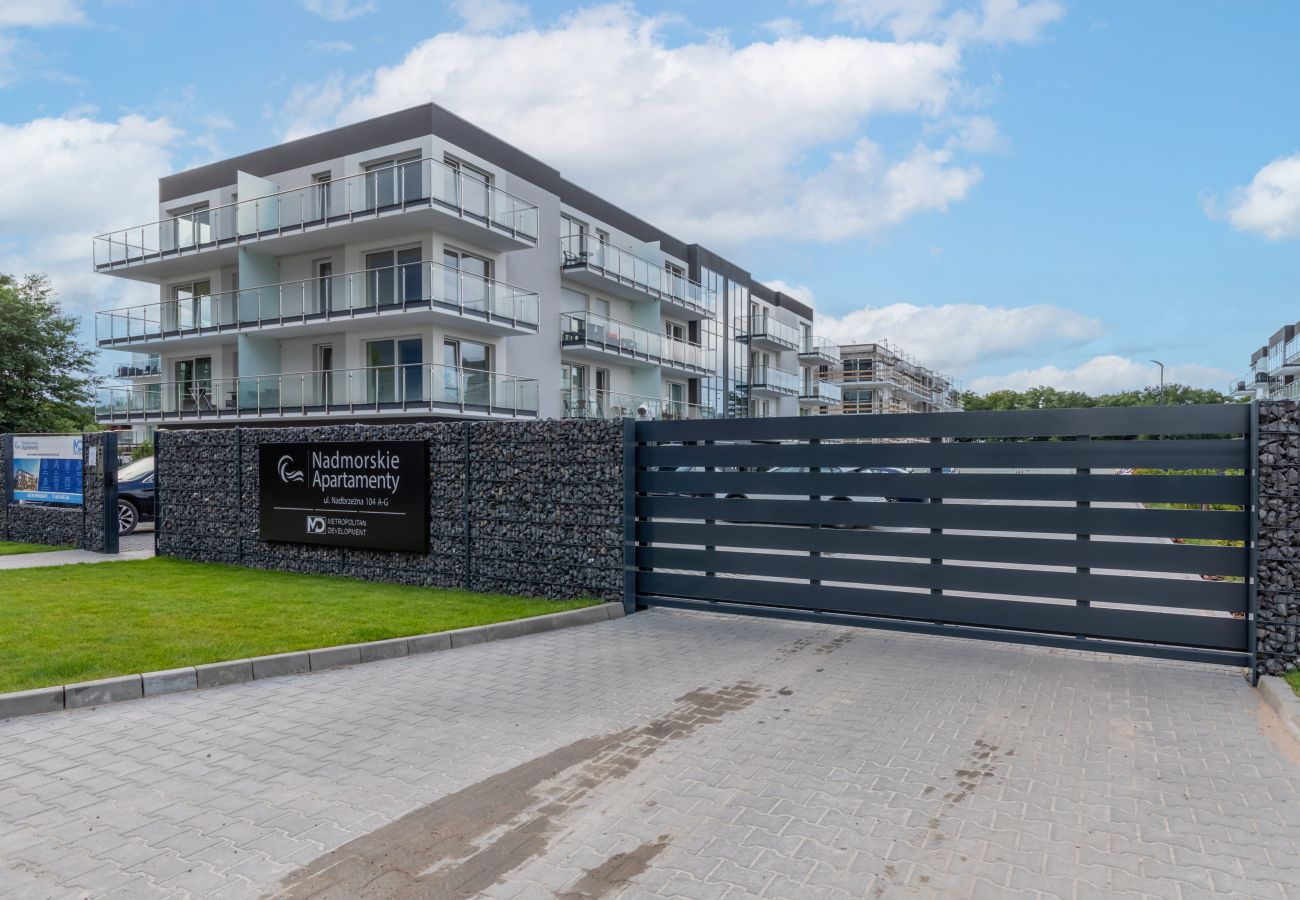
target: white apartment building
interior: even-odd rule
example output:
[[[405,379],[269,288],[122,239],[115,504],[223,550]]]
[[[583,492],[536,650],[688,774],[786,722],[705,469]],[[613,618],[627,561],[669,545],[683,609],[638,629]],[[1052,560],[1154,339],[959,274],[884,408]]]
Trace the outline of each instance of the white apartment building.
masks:
[[[115,369],[121,383],[104,389],[96,410],[100,423],[132,426],[138,440],[157,427],[444,418],[514,419],[589,416],[663,418],[796,414],[809,408],[804,394],[816,384],[810,307],[757,283],[746,270],[697,244],[688,244],[565,180],[558,171],[434,104],[425,105],[160,178],[158,221],[98,236],[93,243],[96,272],[158,285],[157,301],[97,313],[96,343],[131,354]]]
[[[1251,356],[1250,369],[1246,375],[1229,384],[1228,393],[1237,398],[1288,400],[1300,399],[1300,322],[1282,327],[1271,336],[1267,344],[1257,349]]]

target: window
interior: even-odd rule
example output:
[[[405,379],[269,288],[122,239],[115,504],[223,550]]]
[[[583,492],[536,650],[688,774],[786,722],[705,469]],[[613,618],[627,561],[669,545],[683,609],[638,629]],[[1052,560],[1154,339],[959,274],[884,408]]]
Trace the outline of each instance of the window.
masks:
[[[333,282],[332,259],[317,260],[314,264],[316,282],[314,292],[315,308],[310,311],[316,313],[327,312],[332,308]]]
[[[366,209],[389,207],[420,198],[423,194],[421,182],[421,168],[419,155],[365,165]]]
[[[417,337],[366,341],[366,403],[403,403],[423,398],[422,338]]]
[[[684,326],[674,322],[667,321],[664,323],[666,336],[670,339],[684,342],[686,333]]]
[[[444,399],[449,402],[486,406],[490,405],[492,400],[491,367],[491,346],[483,343],[459,339],[445,339],[444,344]]]
[[[665,268],[668,283],[666,286],[671,296],[681,299],[684,298],[685,292],[686,275],[685,270],[673,263],[667,261]]]
[[[486,314],[488,310],[489,287],[493,262],[486,258],[450,248],[444,248],[444,298],[447,303]]]
[[[327,406],[333,404],[334,390],[334,383],[333,348],[331,344],[322,344],[314,347],[315,367],[318,374],[317,395],[319,403]]]
[[[366,305],[371,307],[418,301],[424,298],[422,256],[422,250],[419,246],[397,250],[386,250],[369,253],[365,255],[366,275]]]
[[[313,193],[314,211],[314,218],[321,220],[327,219],[330,214],[330,197],[332,177],[330,171],[313,175],[312,179],[315,186]]]
[[[182,208],[172,212],[172,229],[173,247],[179,250],[211,241],[211,228],[209,204],[205,202],[191,207]]]
[[[447,177],[450,181],[448,199],[464,212],[486,219],[490,213],[489,196],[492,179],[488,173],[453,158],[445,158]]]
[[[212,375],[211,356],[175,360],[174,365],[175,408],[186,411],[212,409]]]
[[[163,305],[162,325],[163,331],[196,329],[213,325],[210,281],[204,280],[178,285],[173,285],[171,291],[171,299]]]
[[[566,363],[562,365],[561,378],[562,395],[564,407],[564,416],[569,417],[580,417],[589,411],[590,405],[586,389],[587,377],[587,370],[585,366]],[[598,381],[600,372],[606,370],[598,370]]]
[[[685,418],[686,396],[686,384],[674,382],[668,382],[665,386],[665,401],[666,405],[665,418],[680,419]]]

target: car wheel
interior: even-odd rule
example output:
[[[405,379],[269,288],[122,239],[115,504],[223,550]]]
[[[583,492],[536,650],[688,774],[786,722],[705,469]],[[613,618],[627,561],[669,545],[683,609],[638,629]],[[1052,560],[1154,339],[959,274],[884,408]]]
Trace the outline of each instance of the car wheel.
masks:
[[[135,531],[139,523],[139,515],[136,506],[130,501],[123,499],[118,500],[118,536],[130,535]]]

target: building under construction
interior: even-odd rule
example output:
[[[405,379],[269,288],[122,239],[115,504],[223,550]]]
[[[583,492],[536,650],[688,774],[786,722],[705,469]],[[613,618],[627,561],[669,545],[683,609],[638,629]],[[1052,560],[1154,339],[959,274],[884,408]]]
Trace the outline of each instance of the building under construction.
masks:
[[[841,386],[841,402],[837,405],[824,406],[817,410],[823,414],[856,414],[960,411],[959,384],[949,376],[929,368],[885,341],[840,345],[840,362],[833,364],[824,364],[819,367],[819,379]]]

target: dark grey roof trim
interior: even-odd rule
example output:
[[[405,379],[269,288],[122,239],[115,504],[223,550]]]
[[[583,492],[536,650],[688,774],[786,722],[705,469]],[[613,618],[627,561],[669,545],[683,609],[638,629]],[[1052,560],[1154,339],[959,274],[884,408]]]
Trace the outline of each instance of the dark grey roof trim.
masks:
[[[813,319],[813,309],[812,307],[781,292],[776,292],[776,303],[779,307],[787,309],[804,318],[811,320]]]
[[[665,252],[679,259],[688,260],[687,244],[581,187],[561,178],[558,193],[562,202],[646,243],[658,242]]]

